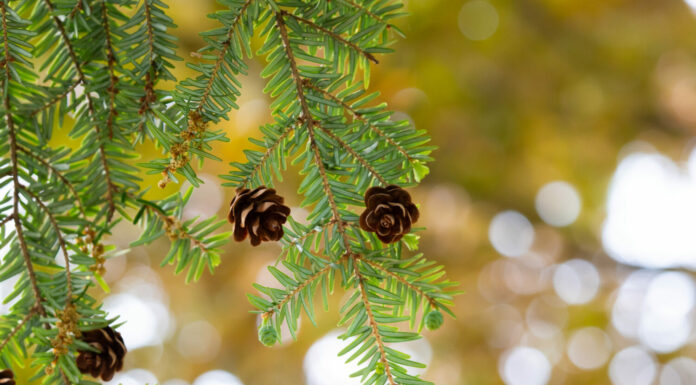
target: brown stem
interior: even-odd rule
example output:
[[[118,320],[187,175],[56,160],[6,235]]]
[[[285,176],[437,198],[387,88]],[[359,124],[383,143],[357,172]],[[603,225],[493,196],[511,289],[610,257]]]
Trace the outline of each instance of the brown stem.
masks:
[[[352,147],[330,131],[324,128],[323,126],[317,125],[323,132],[334,140],[340,145],[369,171],[376,178],[384,185],[388,184],[384,177],[375,170],[362,156],[358,154],[356,150],[352,148]]]
[[[359,47],[355,44],[347,40],[340,35],[330,30],[318,25],[310,20],[306,19],[283,10],[281,14],[292,18],[311,27],[320,31],[332,37],[332,38],[349,47],[376,64],[380,63],[371,53],[367,52]]]
[[[381,129],[370,122],[364,116],[342,100],[330,93],[318,87],[308,80],[304,81],[305,86],[315,91],[320,93],[324,96],[337,103],[338,103],[356,119],[366,124],[369,128],[387,141],[391,145],[397,148],[397,150],[407,158],[409,162],[413,162],[414,160],[406,151],[404,148],[397,143],[383,131]]]
[[[37,307],[32,307],[28,313],[24,317],[12,330],[6,338],[0,344],[0,350],[1,352],[4,348],[10,341],[19,330],[35,315],[37,311]]]
[[[20,185],[20,188],[28,194],[40,207],[44,211],[56,233],[56,236],[58,240],[59,246],[64,256],[66,273],[67,283],[67,287],[66,306],[70,304],[72,300],[72,280],[70,268],[70,261],[65,239],[63,237],[59,226],[54,216],[49,209],[38,196],[37,196],[25,186]]]
[[[7,216],[0,221],[0,227],[4,226],[6,223],[14,219],[14,213],[11,213],[11,214]]]
[[[249,183],[251,182],[253,175],[257,173],[261,168],[263,164],[281,142],[283,140],[294,130],[294,124],[291,124],[278,138],[276,142],[266,151],[258,163],[244,181],[240,185],[241,188],[246,188]]]
[[[73,185],[62,173],[49,163],[29,150],[18,144],[17,147],[18,150],[31,157],[38,161],[48,168],[59,178],[70,191],[74,197],[81,214],[86,221],[86,212],[82,203],[79,195]]]
[[[280,311],[284,305],[292,299],[296,295],[308,285],[314,281],[322,276],[331,269],[331,264],[328,264],[312,275],[290,292],[279,302],[271,309],[263,313],[262,317],[265,319],[273,315],[276,311]]]
[[[116,76],[114,66],[116,62],[116,57],[112,43],[106,1],[102,1],[102,9],[103,25],[105,32],[106,40],[107,64],[110,80],[110,84],[107,90],[109,94],[109,110],[107,118],[107,130],[109,134],[109,138],[113,138],[113,126],[116,113],[115,99],[118,92],[116,85],[118,79]]]
[[[380,17],[369,10],[363,6],[358,4],[355,2],[351,0],[340,0],[344,2],[345,2],[354,7],[360,10],[372,18],[379,22],[387,25],[387,27],[391,27],[392,26]]]
[[[31,112],[29,116],[34,116],[46,109],[57,103],[64,98],[78,86],[82,82],[79,80],[72,83],[66,90],[49,101],[37,109]]]
[[[226,38],[222,43],[222,48],[218,54],[212,72],[200,101],[196,109],[200,114],[212,90],[214,80],[215,80],[224,60],[224,57],[231,44],[231,39],[233,38],[234,32],[241,19],[242,16],[253,0],[247,0],[242,7],[229,29]]]
[[[111,222],[115,209],[115,205],[114,194],[115,186],[112,181],[103,144],[101,142],[100,127],[93,121],[94,126],[100,141],[99,148],[99,153],[107,184],[107,200],[109,207],[107,215],[107,222]],[[78,75],[78,80],[86,89],[87,81],[72,44],[65,29],[62,21],[54,14],[52,18],[59,32],[64,43],[68,50],[69,55]],[[85,92],[89,112],[92,120],[96,115],[92,98],[89,92]],[[51,13],[54,13],[54,6],[50,0],[44,0]]]
[[[438,305],[435,299],[428,295],[428,294],[418,287],[404,278],[390,271],[379,264],[362,257],[357,257],[361,262],[366,264],[379,271],[400,282],[423,297],[429,302],[432,307],[437,309]]]
[[[396,385],[388,362],[384,348],[384,343],[379,332],[378,325],[374,318],[364,285],[362,277],[355,262],[355,257],[351,250],[345,228],[345,223],[340,216],[335,200],[334,195],[330,187],[328,179],[319,151],[314,132],[314,126],[315,122],[311,115],[304,93],[303,82],[299,74],[295,58],[291,48],[286,26],[281,13],[277,11],[276,16],[276,22],[290,65],[292,77],[295,83],[304,118],[307,122],[307,128],[316,165],[322,178],[323,183],[334,218],[337,222],[338,226],[338,230],[342,238],[346,252],[344,257],[352,255],[354,268],[354,272],[360,289],[362,300],[368,315],[368,321],[380,353],[380,359],[385,369],[385,373],[389,381],[390,385]]]
[[[6,1],[0,2],[0,10],[2,14],[3,39],[5,59],[5,75],[3,80],[4,90],[4,103],[6,122],[9,133],[8,133],[10,144],[10,156],[12,168],[13,190],[13,217],[21,252],[25,262],[31,286],[35,296],[36,304],[37,309],[42,316],[46,317],[46,312],[41,302],[41,295],[28,248],[24,235],[23,228],[19,213],[19,206],[20,200],[19,193],[20,185],[18,173],[19,167],[17,156],[17,142],[14,121],[11,111],[9,84],[11,78],[10,63],[12,59],[10,55],[7,22],[7,16]]]
[[[384,347],[384,343],[378,329],[378,325],[374,318],[371,305],[368,299],[367,294],[363,280],[362,274],[360,274],[355,255],[353,255],[354,275],[360,289],[362,301],[368,317],[368,323],[372,330],[372,334],[376,341],[380,355],[380,360],[384,367],[385,373],[389,381],[390,385],[396,385],[392,374],[391,373],[391,368],[386,357],[386,353]]]

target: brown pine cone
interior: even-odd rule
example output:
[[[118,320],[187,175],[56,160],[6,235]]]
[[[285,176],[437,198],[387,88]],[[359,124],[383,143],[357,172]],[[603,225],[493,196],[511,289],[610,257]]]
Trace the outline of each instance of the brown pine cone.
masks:
[[[234,223],[234,239],[239,242],[243,241],[249,233],[252,246],[257,246],[263,241],[278,241],[284,234],[282,225],[286,222],[287,217],[290,213],[290,207],[283,205],[284,200],[282,196],[277,195],[275,190],[262,186],[252,190],[246,189],[238,189],[237,194],[231,202],[228,217],[229,222]]]
[[[82,332],[81,340],[87,343],[99,351],[97,352],[82,350],[78,350],[77,366],[83,374],[88,374],[95,378],[100,378],[104,381],[110,381],[116,372],[121,370],[123,366],[123,359],[127,351],[123,340],[120,334],[108,326],[100,329]]]
[[[16,384],[13,371],[10,369],[5,369],[0,371],[0,385],[14,385]]]
[[[364,200],[367,207],[360,217],[360,227],[364,230],[370,232],[375,232],[380,240],[385,243],[390,243],[399,241],[405,234],[409,233],[412,223],[416,222],[419,216],[419,212],[416,206],[412,202],[409,193],[400,187],[395,185],[390,185],[385,188],[379,187],[372,187],[367,190]]]

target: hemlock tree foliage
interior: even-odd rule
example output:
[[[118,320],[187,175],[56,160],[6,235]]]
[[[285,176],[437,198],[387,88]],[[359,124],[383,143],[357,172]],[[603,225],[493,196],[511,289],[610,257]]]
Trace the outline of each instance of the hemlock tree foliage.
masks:
[[[130,221],[143,227],[141,236],[132,245],[143,245],[167,235],[172,244],[161,265],[172,264],[191,281],[221,263],[222,246],[230,240],[232,226],[216,217],[182,221],[182,210],[192,191],[162,200],[146,199],[147,186],[137,176],[142,170],[163,176],[159,186],[186,180],[198,187],[194,161],[220,160],[211,150],[213,141],[226,141],[224,133],[210,126],[225,119],[241,92],[239,78],[246,73],[245,59],[257,54],[265,59],[264,77],[274,123],[261,127],[261,137],[250,139],[257,149],[246,150],[247,163],[233,163],[223,185],[239,191],[274,185],[289,162],[300,165],[302,178],[298,191],[311,214],[305,223],[286,218],[279,262],[287,273],[276,267],[269,268],[284,289],[254,285],[259,292],[248,297],[263,319],[258,337],[267,346],[278,342],[283,323],[294,337],[301,312],[314,324],[315,299],[327,307],[327,298],[338,284],[353,293],[341,308],[345,359],[358,361],[361,368],[356,374],[366,384],[427,384],[407,368],[423,366],[399,351],[399,342],[417,339],[423,326],[436,329],[442,322],[442,312],[450,313],[454,284],[446,279],[442,268],[416,252],[418,238],[407,225],[392,243],[383,243],[375,233],[361,229],[359,217],[368,187],[415,186],[426,174],[430,151],[428,135],[394,119],[384,104],[377,103],[378,93],[367,93],[371,70],[401,31],[391,22],[403,14],[399,0],[219,0],[223,9],[210,15],[220,26],[201,34],[207,44],[188,65],[199,75],[178,82],[172,91],[161,86],[162,81],[177,81],[170,70],[179,59],[165,2],[156,0],[0,0],[0,66],[2,93],[0,135],[0,166],[1,280],[17,279],[13,292],[4,301],[15,301],[9,313],[0,319],[0,369],[30,364],[43,384],[95,384],[75,365],[79,351],[96,350],[83,340],[84,333],[117,323],[89,293],[104,288],[104,261],[122,253],[107,242],[118,221]],[[138,145],[150,140],[163,151],[160,159],[139,159]],[[66,135],[78,144],[75,148],[55,146],[55,139]],[[264,41],[257,53],[249,46],[253,35]],[[377,225],[393,225],[394,217],[386,213]],[[389,209],[406,211],[397,201]],[[248,229],[256,232],[259,220]]]

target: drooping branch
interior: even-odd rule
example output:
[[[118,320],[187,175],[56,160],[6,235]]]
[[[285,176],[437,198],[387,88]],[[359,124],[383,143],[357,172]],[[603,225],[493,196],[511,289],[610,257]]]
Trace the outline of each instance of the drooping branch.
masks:
[[[13,212],[12,214],[17,234],[17,238],[26,267],[28,275],[35,298],[37,310],[43,317],[47,315],[42,303],[42,297],[28,247],[25,237],[19,209],[20,201],[19,190],[20,192],[19,169],[19,164],[17,154],[17,137],[14,119],[11,112],[12,108],[10,100],[9,85],[12,76],[10,65],[12,58],[10,51],[8,32],[6,1],[0,2],[0,9],[2,18],[5,70],[5,75],[3,79],[4,96],[3,101],[5,112],[5,116],[10,144],[10,159],[12,171],[13,191]]]
[[[367,52],[359,47],[354,43],[347,40],[340,35],[311,21],[307,19],[293,14],[283,10],[281,14],[296,20],[297,21],[307,25],[319,31],[324,33],[342,44],[349,47],[358,53],[376,64],[380,63],[371,53]]]
[[[336,135],[329,130],[320,125],[317,125],[326,135],[330,137],[335,141],[356,160],[361,164],[377,179],[384,185],[387,185],[388,183],[384,177],[371,166],[369,162],[347,143],[341,139]]]
[[[272,146],[268,148],[262,157],[254,167],[247,177],[239,184],[239,188],[246,188],[253,179],[254,175],[258,173],[262,168],[266,161],[282,142],[286,138],[293,132],[295,128],[294,125],[300,123],[298,119],[298,122],[292,124],[287,127],[284,132],[280,135]]]
[[[368,265],[374,269],[379,271],[403,284],[411,290],[417,293],[428,301],[433,308],[437,309],[439,306],[435,298],[431,296],[420,288],[407,280],[401,276],[387,269],[381,265],[361,256],[357,258],[359,261]]]
[[[326,263],[328,264],[313,274],[301,283],[295,288],[291,291],[286,294],[280,301],[274,304],[273,308],[263,313],[262,316],[265,320],[266,319],[282,309],[290,300],[299,294],[302,290],[313,282],[325,275],[332,268],[331,264]]]
[[[4,349],[11,340],[21,329],[36,313],[38,308],[35,306],[30,309],[30,310],[23,318],[10,332],[6,337],[0,344],[0,352]]]

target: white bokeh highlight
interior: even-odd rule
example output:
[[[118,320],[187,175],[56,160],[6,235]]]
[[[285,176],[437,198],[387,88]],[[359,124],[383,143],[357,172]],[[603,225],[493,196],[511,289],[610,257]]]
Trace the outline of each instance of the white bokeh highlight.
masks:
[[[611,354],[612,348],[612,344],[611,340],[603,330],[595,327],[587,327],[574,331],[571,335],[568,341],[566,349],[567,356],[574,365],[579,368],[585,370],[593,370],[602,367],[608,360]]]
[[[109,381],[104,383],[103,385],[156,385],[159,383],[157,378],[152,372],[142,369],[134,369],[124,372],[118,373]]]
[[[602,240],[604,248],[611,257],[622,263],[649,268],[661,269],[681,267],[696,269],[696,238],[693,231],[696,226],[696,152],[693,151],[685,168],[659,153],[645,152],[637,152],[629,155],[622,159],[612,178],[607,199],[607,216],[602,229]]]
[[[118,330],[126,343],[127,349],[132,350],[147,346],[153,346],[160,345],[166,337],[170,322],[170,317],[169,312],[166,306],[160,302],[156,301],[142,299],[129,293],[111,295],[105,298],[103,305],[106,312],[112,317],[119,316],[118,322],[126,322],[118,328]]]
[[[499,365],[499,370],[501,377],[506,385],[546,385],[550,379],[552,366],[549,361],[543,353],[537,349],[524,346],[519,346],[508,351],[502,355]]]
[[[490,223],[488,235],[491,243],[497,252],[508,257],[518,257],[523,255],[528,252],[532,245],[534,240],[534,228],[528,219],[523,215],[517,211],[510,210],[499,213],[495,216]]]
[[[213,370],[202,374],[196,378],[192,385],[243,385],[240,379],[231,373],[223,370]]]
[[[659,382],[660,385],[687,385],[696,384],[696,362],[694,359],[686,357],[677,357],[664,365],[660,373]]]
[[[543,186],[538,192],[536,196],[535,203],[536,210],[543,221],[552,226],[560,227],[567,226],[576,221],[581,211],[582,202],[578,191],[569,183],[562,181],[554,181]]]
[[[657,374],[657,365],[653,355],[641,347],[629,347],[616,354],[612,360],[609,367],[609,376],[613,385],[651,385]]]
[[[595,266],[591,263],[585,260],[579,259],[572,259],[561,264],[556,267],[553,276],[553,284],[556,294],[564,301],[569,304],[575,305],[587,303],[595,297],[599,289],[600,283],[600,276]]]

